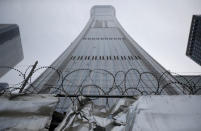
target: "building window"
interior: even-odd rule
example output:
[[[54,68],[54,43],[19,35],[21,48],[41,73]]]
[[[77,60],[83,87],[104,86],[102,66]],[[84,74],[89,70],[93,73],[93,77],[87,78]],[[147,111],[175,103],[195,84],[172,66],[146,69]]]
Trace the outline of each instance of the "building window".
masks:
[[[119,58],[120,57],[116,56],[117,60],[119,60]]]

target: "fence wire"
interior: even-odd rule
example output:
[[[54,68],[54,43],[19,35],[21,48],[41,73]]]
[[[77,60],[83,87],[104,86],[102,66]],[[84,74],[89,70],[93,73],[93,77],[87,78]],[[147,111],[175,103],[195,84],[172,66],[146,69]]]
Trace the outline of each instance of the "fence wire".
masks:
[[[139,70],[132,68],[125,71],[118,71],[114,73],[110,71],[102,69],[78,69],[65,73],[59,70],[54,67],[48,66],[41,66],[33,70],[32,75],[29,79],[26,86],[20,95],[31,94],[38,94],[42,93],[40,88],[36,87],[32,81],[33,74],[34,74],[43,69],[54,71],[56,75],[55,80],[55,84],[50,84],[46,83],[42,88],[49,89],[49,94],[55,94],[55,96],[60,97],[60,109],[64,107],[66,99],[70,100],[72,104],[79,101],[78,97],[81,96],[89,97],[92,100],[102,99],[106,99],[106,105],[111,102],[107,99],[111,98],[115,98],[113,99],[125,97],[131,98],[133,96],[147,95],[155,95],[168,94],[166,90],[174,90],[179,91],[178,95],[192,95],[201,94],[201,85],[199,85],[201,80],[201,76],[199,75],[195,78],[197,79],[196,83],[193,79],[188,79],[181,75],[174,73],[174,74],[180,77],[180,81],[172,75],[173,73],[167,72],[163,72],[159,77],[152,72],[140,72]],[[17,96],[22,88],[29,74],[28,71],[35,65],[31,65],[23,72],[18,69],[6,66],[0,66],[0,68],[8,68],[16,72],[23,80],[11,86],[0,90],[0,95],[7,94]],[[109,76],[112,84],[106,87],[102,87],[93,81],[93,75],[94,73],[103,75],[103,77]],[[83,72],[88,73],[80,84],[72,83],[72,81],[68,78],[75,73],[81,73]],[[154,88],[149,86],[141,87],[140,86],[142,83],[146,85],[146,81],[145,76],[153,77],[152,78],[151,82],[154,83]],[[129,85],[128,82],[130,76],[127,74],[131,74],[134,78],[135,76],[135,81],[132,82],[133,86]],[[96,90],[96,94],[90,93],[86,93],[86,90]],[[70,85],[76,90],[70,93],[68,89]],[[167,78],[171,75],[174,80],[168,81],[167,82]],[[92,82],[88,85],[85,81],[90,78]],[[120,75],[122,76],[120,80]],[[115,90],[115,95],[114,93]]]

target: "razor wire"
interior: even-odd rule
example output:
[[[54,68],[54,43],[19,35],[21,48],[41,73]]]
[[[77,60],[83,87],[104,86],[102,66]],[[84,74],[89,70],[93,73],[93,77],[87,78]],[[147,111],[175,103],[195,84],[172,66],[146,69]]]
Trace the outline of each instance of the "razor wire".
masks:
[[[180,75],[175,73],[176,75],[183,79],[183,82],[179,81],[175,78],[175,80],[173,81],[167,82],[166,81],[164,85],[165,78],[169,75],[170,75],[170,72],[163,72],[160,76],[156,76],[153,72],[141,72],[138,70],[133,68],[129,69],[126,71],[118,71],[114,73],[110,71],[103,69],[77,69],[69,72],[65,74],[61,71],[55,68],[56,67],[46,66],[42,66],[40,67],[35,69],[33,73],[35,73],[43,69],[50,70],[54,71],[57,75],[57,79],[56,84],[49,84],[47,83],[44,88],[50,88],[51,90],[55,89],[52,93],[54,94],[54,91],[63,94],[67,97],[71,94],[65,89],[67,84],[71,83],[71,81],[67,78],[74,73],[80,73],[84,71],[87,71],[89,75],[85,77],[91,78],[90,77],[93,72],[97,73],[101,73],[107,75],[108,75],[112,78],[111,81],[111,87],[109,87],[105,88],[98,85],[96,83],[80,85],[72,85],[77,89],[76,92],[72,95],[77,95],[82,96],[80,95],[86,95],[83,93],[86,88],[92,88],[97,89],[98,93],[97,95],[103,94],[104,95],[112,95],[110,94],[114,89],[118,90],[118,94],[121,95],[129,95],[128,91],[133,90],[136,94],[141,95],[149,95],[153,94],[158,95],[162,94],[167,88],[178,88],[178,85],[181,90],[182,90],[183,94],[194,95],[201,91],[201,86],[197,84],[201,81],[201,76],[197,76],[200,78],[195,83],[192,79],[190,80],[189,80],[183,76]],[[12,67],[6,66],[0,66],[0,68],[7,68],[13,70],[18,73],[18,76],[23,78],[23,80],[15,84],[11,87],[8,88],[1,91],[1,94],[8,92],[11,94],[17,90],[21,89],[22,85],[25,80],[27,76],[28,69],[29,70],[34,65],[31,65],[23,72],[18,69]],[[144,79],[143,78],[144,75],[149,75],[155,79],[156,86],[155,87],[156,90],[152,91],[148,91],[139,87],[140,82],[141,83],[146,83]],[[26,94],[31,94],[38,93],[39,89],[32,84],[32,77],[31,77],[28,82],[29,87],[25,89],[27,93],[23,92]],[[126,84],[128,84],[128,74],[133,72],[135,78],[135,76],[139,76],[138,81],[135,81],[136,86],[130,87]],[[123,74],[123,78],[121,80],[117,79],[117,76],[121,73]],[[30,89],[31,87],[32,91],[28,89]],[[151,88],[149,87],[144,87],[147,88]],[[135,71],[136,74],[134,74]],[[175,85],[177,86],[172,86]]]

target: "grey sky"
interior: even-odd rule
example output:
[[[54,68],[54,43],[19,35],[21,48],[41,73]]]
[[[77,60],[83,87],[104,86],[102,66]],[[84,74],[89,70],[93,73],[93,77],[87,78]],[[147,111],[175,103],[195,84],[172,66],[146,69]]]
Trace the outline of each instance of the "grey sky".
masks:
[[[82,30],[88,21],[90,13],[90,8],[94,5],[113,5],[116,10],[116,15],[120,23],[132,38],[163,66],[168,70],[185,74],[189,72],[201,72],[201,67],[188,58],[185,54],[189,34],[191,19],[193,14],[201,14],[201,0],[0,0],[0,23],[15,23],[19,25],[20,29],[24,53],[25,59],[16,66],[20,68],[24,67],[24,68],[38,60],[40,66],[46,65],[50,65],[68,46],[78,35]],[[4,81],[11,77],[16,78],[9,72],[3,79],[2,81]]]

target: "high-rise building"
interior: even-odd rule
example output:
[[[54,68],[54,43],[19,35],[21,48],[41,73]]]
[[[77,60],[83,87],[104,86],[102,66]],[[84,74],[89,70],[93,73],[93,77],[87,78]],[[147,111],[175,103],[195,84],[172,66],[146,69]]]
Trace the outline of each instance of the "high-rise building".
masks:
[[[24,58],[23,53],[21,41],[19,29],[18,25],[14,24],[0,24],[0,68],[0,77],[1,77],[11,69],[9,68],[2,68],[6,66],[13,67],[17,64]]]
[[[192,20],[190,32],[189,37],[188,44],[186,52],[186,55],[189,57],[198,64],[201,65],[201,15],[193,15]]]
[[[176,85],[169,84],[175,82],[174,77],[169,73],[131,38],[121,26],[115,16],[115,9],[111,6],[94,6],[91,10],[91,15],[89,20],[83,31],[80,34],[71,44],[53,63],[50,67],[57,69],[62,72],[63,78],[59,79],[58,72],[51,68],[44,71],[44,73],[37,78],[29,89],[30,91],[34,91],[38,93],[52,93],[65,94],[63,93],[78,95],[105,95],[109,96],[116,95],[126,95],[149,94],[155,92],[159,86],[164,85],[163,90],[159,93],[164,94],[179,94],[181,89],[175,87]],[[64,106],[63,101],[60,101],[60,106]]]

